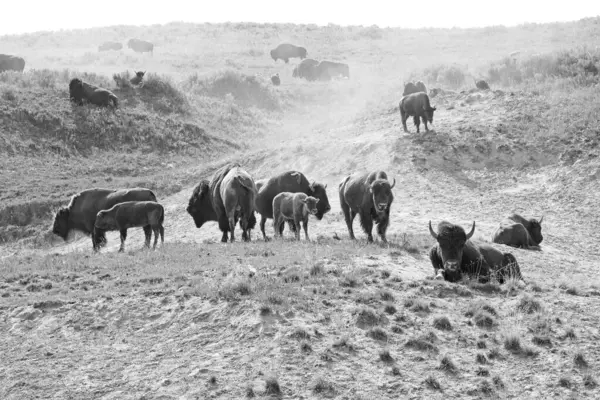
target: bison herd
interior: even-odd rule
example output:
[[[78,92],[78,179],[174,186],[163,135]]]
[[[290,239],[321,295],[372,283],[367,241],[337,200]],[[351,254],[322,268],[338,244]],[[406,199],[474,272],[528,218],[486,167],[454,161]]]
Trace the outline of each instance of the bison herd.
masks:
[[[265,229],[266,220],[272,218],[274,237],[282,237],[286,222],[298,241],[303,227],[305,239],[309,241],[308,222],[311,215],[320,221],[331,209],[326,191],[327,185],[310,180],[300,171],[287,171],[268,178],[256,180],[238,163],[229,163],[215,171],[211,179],[203,179],[194,187],[186,209],[198,229],[207,222],[216,221],[222,233],[221,242],[235,242],[235,228],[239,223],[244,241],[251,241],[251,231],[256,225],[256,212],[261,216],[260,227],[264,241],[269,241]],[[142,188],[121,189],[115,190],[94,188],[83,191],[73,196],[69,204],[56,212],[52,231],[66,241],[71,231],[79,231],[91,236],[93,250],[97,251],[107,243],[105,233],[109,231],[119,231],[121,240],[120,252],[124,251],[128,228],[142,227],[145,235],[145,246],[150,247],[151,236],[154,231],[154,249],[157,244],[159,234],[164,243],[164,210],[151,190]],[[457,282],[467,275],[485,283],[493,277],[501,283],[509,279],[523,279],[518,262],[511,253],[500,251],[490,245],[471,242],[475,229],[475,221],[468,233],[460,226],[444,221],[440,222],[435,230],[429,221],[429,233],[437,242],[430,250],[429,255],[436,279]],[[389,180],[385,171],[374,171],[366,173],[355,173],[345,177],[338,186],[340,205],[351,240],[355,240],[353,221],[358,214],[369,244],[374,241],[372,230],[377,224],[377,233],[383,243],[387,243],[386,232],[389,225],[395,179]],[[539,250],[542,239],[541,226],[543,218],[530,220],[514,214],[500,225],[492,237],[492,242],[519,248]]]

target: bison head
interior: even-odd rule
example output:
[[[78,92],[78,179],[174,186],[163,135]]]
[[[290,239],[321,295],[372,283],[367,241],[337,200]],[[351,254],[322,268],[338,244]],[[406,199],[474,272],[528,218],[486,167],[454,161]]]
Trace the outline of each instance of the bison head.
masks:
[[[327,185],[320,184],[313,181],[310,185],[310,189],[312,196],[319,200],[316,206],[317,208],[317,213],[313,215],[315,215],[319,221],[322,219],[325,213],[329,212],[331,208],[329,203],[328,198],[326,191]]]
[[[543,215],[539,221],[533,218],[529,219],[529,222],[527,227],[526,227],[531,237],[536,244],[540,244],[543,240],[543,236],[541,232],[541,224],[543,219]]]
[[[462,227],[445,221],[440,222],[438,226],[438,234],[434,231],[431,225],[431,221],[429,221],[429,229],[431,236],[435,238],[438,244],[440,250],[444,270],[454,274],[458,273],[460,271],[464,247],[467,241],[473,236],[475,229],[475,220],[473,223],[471,231],[467,235]]]
[[[196,226],[198,228],[202,227],[205,222],[215,220],[217,219],[212,203],[212,197],[209,188],[209,182],[206,180],[202,180],[194,189],[186,210],[193,218]]]
[[[406,96],[410,94],[415,93],[416,93],[419,91],[415,84],[413,82],[409,82],[405,84],[403,94],[401,95]]]
[[[55,216],[52,232],[65,240],[67,240],[68,235],[69,231],[69,216],[70,212],[67,207],[63,207],[58,210]]]
[[[300,200],[305,206],[309,213],[313,215],[317,215],[318,211],[317,206],[319,199],[311,196],[309,196],[304,199]]]
[[[277,53],[275,49],[274,49],[270,51],[270,54],[273,60],[276,61],[277,61]]]
[[[78,78],[74,78],[70,81],[69,88],[69,95],[71,100],[73,100],[79,104],[82,104],[83,99],[84,95],[84,88],[82,80]]]
[[[372,196],[373,204],[377,213],[380,214],[387,212],[392,202],[394,197],[391,189],[395,186],[395,177],[391,186],[390,183],[387,179],[377,179],[370,184],[369,190]]]
[[[302,47],[299,47],[299,55],[301,59],[305,59],[307,56],[307,52],[306,48]]]
[[[434,111],[436,111],[436,107],[426,106],[424,108],[424,113],[426,118],[429,123],[433,124],[433,119]]]
[[[94,228],[105,231],[114,229],[115,225],[115,220],[114,213],[108,213],[107,210],[102,210],[97,213],[94,225]]]

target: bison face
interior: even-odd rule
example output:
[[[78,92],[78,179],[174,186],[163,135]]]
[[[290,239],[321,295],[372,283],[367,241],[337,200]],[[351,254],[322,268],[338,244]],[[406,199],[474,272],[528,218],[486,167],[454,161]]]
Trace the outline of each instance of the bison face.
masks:
[[[208,181],[204,180],[195,188],[189,202],[188,206],[186,210],[193,219],[197,228],[203,227],[204,222],[216,220],[216,215],[213,208],[211,198],[209,191],[209,185]]]
[[[104,230],[104,231],[113,229],[114,223],[114,217],[113,217],[104,210],[103,211],[99,211],[96,216],[94,227],[100,230]]]
[[[425,108],[424,113],[426,118],[429,123],[433,124],[433,118],[434,112],[436,109],[436,107],[428,107],[430,108]]]
[[[436,234],[431,225],[431,221],[430,220],[429,225],[430,234],[437,240],[439,250],[440,249],[443,266],[445,270],[453,274],[459,273],[460,271],[462,261],[463,251],[467,241],[473,236],[475,229],[475,223],[474,221],[471,230],[467,235],[462,227],[443,221],[438,226],[438,233]]]
[[[304,203],[306,208],[310,214],[315,215],[317,215],[318,212],[317,205],[319,203],[319,199],[311,196],[309,196],[301,201]]]
[[[275,61],[277,61],[277,52],[275,50],[271,50],[270,52],[271,58]]]
[[[84,96],[84,90],[83,83],[80,79],[76,78],[72,79],[69,85],[69,93],[70,99],[75,101],[80,104],[82,103],[82,100]]]
[[[56,214],[54,221],[52,232],[65,240],[67,240],[68,235],[69,231],[69,213],[70,213],[68,208],[60,208]]]
[[[315,215],[318,220],[322,220],[325,213],[329,212],[331,208],[329,203],[328,198],[326,191],[327,185],[318,184],[313,181],[310,185],[310,189],[314,198],[319,199],[316,205],[317,209],[317,213],[313,215]]]
[[[392,202],[394,197],[391,189],[395,186],[395,177],[393,183],[390,185],[389,181],[382,179],[378,179],[373,182],[369,188],[369,190],[372,196],[373,204],[375,211],[379,214],[389,213],[389,208]]]
[[[538,221],[534,219],[530,219],[528,226],[529,225],[528,230],[531,237],[536,244],[540,244],[543,240],[543,236],[541,232],[541,226],[542,218]]]

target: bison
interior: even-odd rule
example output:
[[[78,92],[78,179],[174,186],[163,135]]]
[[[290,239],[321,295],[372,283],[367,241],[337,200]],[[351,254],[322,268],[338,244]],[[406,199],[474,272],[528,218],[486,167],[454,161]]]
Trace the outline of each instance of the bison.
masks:
[[[228,232],[231,232],[230,237],[231,242],[235,241],[234,230],[238,219],[243,232],[242,236],[243,240],[250,241],[250,230],[255,227],[256,221],[254,213],[257,190],[253,178],[237,163],[229,163],[216,171],[210,181],[202,180],[194,189],[188,204],[187,211],[193,219],[197,228],[201,228],[206,221],[217,221],[222,234],[221,242],[228,242]]]
[[[134,39],[130,39],[127,43],[128,47],[129,48],[136,52],[142,53],[147,52],[151,52],[149,53],[153,54],[153,51],[154,45],[150,42],[133,38]]]
[[[283,223],[286,221],[293,221],[295,229],[296,240],[300,240],[300,236],[301,222],[305,233],[306,240],[310,240],[307,230],[309,215],[316,215],[318,212],[317,205],[319,199],[300,192],[295,193],[287,192],[281,192],[273,200],[273,226],[276,237],[283,229]]]
[[[411,82],[409,82],[405,84],[403,94],[402,92],[402,96],[406,96],[411,94],[414,93],[418,93],[419,91],[415,83]]]
[[[490,88],[488,84],[485,80],[477,80],[479,81],[475,81],[475,84],[478,89],[483,90],[489,90]]]
[[[25,65],[25,61],[23,58],[16,56],[4,54],[0,54],[0,73],[7,71],[12,71],[23,72]]]
[[[164,210],[163,206],[154,201],[127,201],[115,205],[107,210],[102,210],[97,213],[94,228],[93,238],[104,237],[105,231],[110,231],[119,230],[121,242],[119,253],[124,251],[128,228],[139,227],[143,227],[145,238],[145,246],[149,248],[153,231],[154,233],[154,240],[153,249],[156,249],[159,233],[161,238],[161,244],[164,243]],[[94,247],[95,251],[100,248],[100,244],[95,240]]]
[[[83,105],[83,100],[96,105],[108,107],[112,105],[114,108],[118,108],[118,98],[110,91],[85,82],[78,78],[74,78],[70,81],[69,90],[70,99],[79,105]]]
[[[99,53],[100,52],[112,50],[117,51],[122,49],[123,47],[122,43],[110,41],[109,42],[105,42],[101,44],[98,48]]]
[[[435,107],[431,107],[429,98],[427,94],[422,92],[418,92],[403,97],[399,104],[400,113],[404,132],[408,133],[406,122],[409,116],[413,116],[414,123],[417,129],[417,133],[420,133],[420,119],[423,121],[426,131],[430,131],[427,125],[428,122],[433,124],[433,116],[436,109]]]
[[[348,78],[350,77],[349,71],[349,67],[347,64],[343,63],[328,61],[321,61],[318,65],[314,67],[316,76],[319,80],[326,81],[330,80],[335,77],[340,76]]]
[[[312,59],[305,59],[300,62],[298,66],[294,68],[292,75],[295,78],[303,78],[310,81],[313,81],[317,79],[316,67],[319,63],[319,61]]]
[[[134,70],[135,76],[129,80],[132,85],[140,85],[142,82],[146,71],[136,71]]]
[[[284,43],[279,45],[274,49],[270,51],[270,55],[274,61],[281,59],[287,64],[290,58],[296,58],[305,59],[307,56],[307,50],[303,47],[296,46],[288,43]]]
[[[328,199],[326,191],[327,185],[314,182],[310,183],[303,173],[295,171],[287,171],[272,177],[267,180],[260,180],[260,188],[256,200],[256,210],[261,216],[260,227],[265,241],[269,240],[265,232],[265,226],[266,220],[273,217],[273,200],[278,193],[287,192],[301,192],[318,199],[316,218],[321,221],[325,213],[329,212],[331,208]],[[283,230],[283,225],[281,226],[280,234]],[[293,228],[292,223],[289,228]]]
[[[417,81],[415,85],[417,89],[418,93],[419,92],[427,93],[427,90],[425,84],[421,81]]]
[[[271,77],[271,82],[272,80],[273,85],[278,86],[280,85],[281,81],[278,73],[277,73]]]
[[[541,232],[541,225],[543,217],[538,220],[534,218],[527,219],[517,214],[512,214],[506,222],[502,222],[492,237],[492,242],[519,248],[536,250],[540,249],[539,244],[543,241],[543,236]]]
[[[389,222],[390,209],[394,198],[392,190],[395,185],[395,178],[391,185],[388,179],[387,174],[383,171],[376,171],[368,173],[357,173],[347,176],[339,185],[339,196],[341,208],[343,212],[349,233],[350,239],[354,240],[353,221],[356,215],[360,214],[360,222],[364,231],[368,236],[368,242],[373,242],[372,228],[375,222],[377,225],[377,230],[380,237],[383,242],[387,242],[386,236],[386,232]]]
[[[72,197],[68,206],[60,208],[57,212],[55,216],[52,232],[61,237],[66,241],[70,232],[76,230],[92,236],[92,243],[95,249],[97,243],[102,246],[106,243],[106,239],[103,234],[98,237],[94,237],[94,224],[98,212],[112,207],[116,204],[128,201],[150,201],[157,202],[157,198],[151,190],[142,188],[120,189],[108,189],[94,188],[82,191]]]
[[[458,283],[462,278],[463,274],[477,278],[481,282],[487,282],[493,274],[501,284],[507,278],[523,279],[516,258],[510,253],[503,253],[489,245],[473,243],[470,239],[475,231],[475,221],[467,234],[461,226],[445,221],[439,222],[437,234],[433,229],[429,220],[429,230],[431,235],[437,242],[430,250],[429,255],[434,271],[435,279]]]

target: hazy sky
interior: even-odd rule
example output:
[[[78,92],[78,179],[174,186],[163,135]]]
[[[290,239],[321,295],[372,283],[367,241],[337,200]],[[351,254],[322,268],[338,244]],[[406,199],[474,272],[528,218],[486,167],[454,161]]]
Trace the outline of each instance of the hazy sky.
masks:
[[[342,25],[372,25],[413,28],[424,27],[473,27],[493,25],[514,25],[526,22],[538,22],[567,21],[600,15],[600,1],[572,0],[568,1],[512,0],[479,1],[461,0],[427,0],[405,1],[361,0],[357,2],[332,0],[294,0],[290,1],[274,0],[190,0],[146,1],[120,0],[3,0],[0,9],[0,34],[11,34],[47,30],[73,29],[112,25],[138,25],[161,24],[174,21],[197,22],[218,22],[233,21],[312,23],[323,25],[330,23]]]

